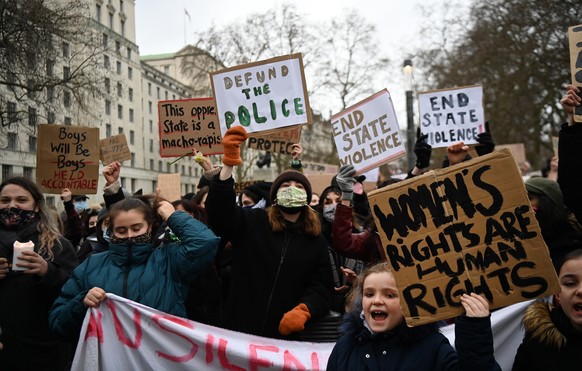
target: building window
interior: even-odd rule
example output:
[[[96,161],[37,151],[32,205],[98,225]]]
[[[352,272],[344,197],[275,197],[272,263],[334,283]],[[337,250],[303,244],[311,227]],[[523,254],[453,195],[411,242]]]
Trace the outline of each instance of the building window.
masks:
[[[153,120],[149,120],[149,129],[150,133],[153,133]]]
[[[158,162],[158,170],[161,171],[163,170],[163,164],[161,160],[159,161]]]
[[[178,169],[178,164],[175,164],[174,167],[174,173],[178,173],[179,172]]]
[[[171,164],[169,163],[165,164],[167,165],[167,173],[171,173]]]
[[[12,165],[2,165],[2,179],[5,180],[11,177],[13,173],[13,169]]]
[[[120,12],[123,13],[124,11],[124,1],[122,0],[120,0]]]
[[[154,170],[154,160],[152,159],[149,160],[150,164],[150,170]]]
[[[70,54],[70,47],[68,43],[64,42],[63,41],[62,47],[63,57],[68,58]]]
[[[54,61],[49,59],[46,63],[47,71],[47,76],[52,77],[54,73]]]
[[[149,148],[150,152],[153,152],[154,143],[153,139],[150,139],[149,142]]]
[[[160,87],[157,87],[157,98],[159,101],[160,97]]]
[[[109,13],[109,28],[113,30],[113,21],[114,15],[111,13]]]
[[[118,119],[123,119],[123,107],[122,105],[118,105],[117,110],[118,115]]]
[[[148,101],[148,106],[149,114],[152,114],[153,112],[153,106],[151,101]]]
[[[49,102],[53,102],[54,96],[54,87],[52,86],[47,86],[47,101]]]
[[[110,115],[111,113],[111,102],[109,100],[105,100],[105,111],[106,115]]]
[[[36,146],[37,138],[33,136],[29,136],[29,152],[33,153],[36,152]]]
[[[72,121],[71,117],[64,117],[64,124],[66,125],[70,125],[68,126],[72,125]]]
[[[189,171],[188,170],[189,173],[190,178],[192,175],[192,167],[188,167]]]
[[[176,98],[175,94],[172,94],[172,99],[175,100]]]
[[[152,84],[148,82],[148,95],[151,96],[152,92]]]
[[[64,80],[68,80],[70,77],[70,68],[68,66],[64,66],[63,69],[63,76]]]
[[[96,6],[96,18],[97,22],[101,23],[101,7],[98,3]]]
[[[121,62],[117,61],[116,64],[116,68],[117,74],[119,74],[120,76],[121,72],[122,67]]]
[[[120,54],[121,52],[121,45],[120,41],[115,41],[116,51],[116,53]]]
[[[156,180],[152,180],[152,193],[156,192],[157,186],[157,182]]]
[[[71,93],[67,91],[63,93],[63,102],[65,107],[69,108],[71,105]]]
[[[130,88],[128,90],[128,98],[130,102],[133,102],[133,90],[134,89]]]
[[[122,187],[125,188],[126,188],[126,178],[124,177],[120,177],[120,182]]]
[[[7,111],[8,122],[11,123],[17,121],[17,104],[14,102],[8,102],[7,107]]]
[[[123,127],[118,127],[118,134],[123,134],[124,130]]]
[[[122,85],[119,81],[117,84],[117,95],[118,97],[122,97]]]
[[[109,56],[105,55],[104,58],[104,67],[107,69],[109,69],[111,64],[110,65],[110,60]]]
[[[170,67],[169,65],[165,65],[164,68],[164,73],[167,75],[169,75],[169,71]]]
[[[112,130],[111,125],[112,124],[106,124],[106,137],[110,137],[111,135]]]
[[[54,124],[56,119],[54,112],[48,112],[47,115],[47,123],[50,124]]]
[[[133,109],[129,109],[129,122],[132,123],[134,122],[134,111]]]
[[[37,123],[37,112],[35,108],[31,107],[29,107],[28,110],[28,122],[30,126],[35,126]]]
[[[134,143],[135,141],[135,132],[132,130],[131,129],[129,133],[130,139],[129,137],[130,141],[130,144],[132,145],[136,144]]]
[[[105,84],[105,90],[107,94],[110,94],[110,80],[109,78],[105,78],[104,83],[105,81],[104,86]]]
[[[33,168],[31,167],[23,167],[23,176],[27,178],[32,179],[33,177]]]
[[[120,23],[121,32],[121,36],[124,37],[125,37],[125,23],[122,19]]]
[[[132,168],[135,167],[135,153],[132,152],[131,155],[131,166]]]
[[[137,191],[136,187],[137,189],[137,180],[133,178],[130,179],[131,187],[132,192],[136,192]]]
[[[168,100],[168,91],[165,91],[165,100]]]
[[[182,173],[184,175],[186,175],[185,166],[186,165],[182,165],[182,169],[181,167]]]
[[[130,67],[128,67],[128,78],[131,80],[133,76],[133,69]]]
[[[8,142],[7,149],[12,150],[17,150],[17,133],[8,133],[8,138],[7,136]]]
[[[102,38],[103,46],[106,50],[108,47],[108,35],[105,33],[103,33]]]
[[[127,57],[130,61],[131,60],[132,52],[131,48],[129,47],[127,47]]]

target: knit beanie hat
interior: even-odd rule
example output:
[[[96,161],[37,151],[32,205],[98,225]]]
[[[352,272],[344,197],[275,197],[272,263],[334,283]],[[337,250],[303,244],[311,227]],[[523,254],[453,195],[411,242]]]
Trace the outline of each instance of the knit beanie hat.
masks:
[[[546,196],[551,200],[558,206],[563,206],[563,197],[558,183],[549,179],[541,177],[534,177],[529,179],[525,182],[526,190],[533,193],[542,194]]]
[[[295,181],[302,184],[306,192],[307,196],[307,204],[309,204],[311,200],[312,194],[312,188],[310,183],[308,179],[301,172],[294,170],[287,170],[280,174],[274,181],[271,187],[270,192],[270,198],[272,203],[275,203],[277,192],[281,185],[285,182],[291,181]]]

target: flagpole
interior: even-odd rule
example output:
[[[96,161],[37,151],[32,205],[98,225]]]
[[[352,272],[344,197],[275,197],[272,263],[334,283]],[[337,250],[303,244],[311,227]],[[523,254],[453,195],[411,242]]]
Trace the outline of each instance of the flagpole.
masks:
[[[187,13],[186,14],[186,10],[185,9],[184,16],[184,46],[188,45],[187,44],[187,38],[186,23],[185,21]]]

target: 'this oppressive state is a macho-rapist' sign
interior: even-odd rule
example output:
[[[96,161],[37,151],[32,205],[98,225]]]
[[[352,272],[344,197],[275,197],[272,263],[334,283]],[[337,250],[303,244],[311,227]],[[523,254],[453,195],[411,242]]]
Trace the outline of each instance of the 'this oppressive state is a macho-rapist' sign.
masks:
[[[483,296],[488,300],[492,309],[559,292],[558,281],[534,214],[531,209],[523,181],[510,151],[505,149],[454,166],[430,172],[369,193],[369,201],[379,233],[398,286],[402,308],[408,324],[413,326],[453,317],[464,312],[459,297],[463,292],[474,292]]]
[[[211,73],[211,80],[218,113],[221,130],[223,134],[232,126],[242,125],[248,133],[271,130],[287,126],[311,123],[311,113],[303,69],[301,54],[294,54],[230,68]]]
[[[447,147],[453,143],[462,141],[468,145],[477,143],[477,135],[485,131],[484,123],[483,96],[483,86],[469,86],[452,89],[423,92],[418,94],[420,119],[420,127],[423,134],[428,134],[427,142],[434,148]]]
[[[387,90],[383,90],[331,117],[331,121],[334,138],[341,165],[352,164],[356,170],[358,175],[383,164],[405,155],[405,149],[403,144],[390,95]]]

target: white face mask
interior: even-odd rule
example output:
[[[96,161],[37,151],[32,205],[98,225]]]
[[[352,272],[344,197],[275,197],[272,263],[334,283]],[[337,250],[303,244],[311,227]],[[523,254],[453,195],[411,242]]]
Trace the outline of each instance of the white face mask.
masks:
[[[330,205],[324,206],[323,211],[323,219],[330,223],[333,223],[336,209],[336,204],[332,204]]]

